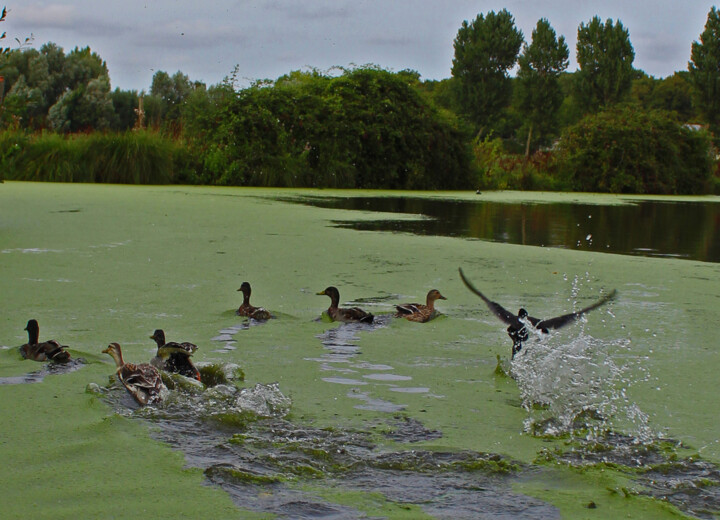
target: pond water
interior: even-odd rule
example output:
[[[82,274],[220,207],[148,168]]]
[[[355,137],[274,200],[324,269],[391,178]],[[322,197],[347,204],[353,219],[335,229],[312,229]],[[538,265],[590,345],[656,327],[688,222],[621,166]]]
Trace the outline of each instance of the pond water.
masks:
[[[720,436],[717,368],[720,358],[713,327],[720,317],[720,268],[717,258],[715,199],[696,201],[704,209],[686,224],[693,240],[668,245],[659,229],[651,242],[623,242],[596,221],[622,227],[626,218],[611,212],[651,206],[590,195],[482,194],[482,209],[473,193],[414,194],[304,190],[42,184],[8,182],[0,185],[0,434],[3,463],[0,486],[13,499],[4,504],[4,518],[105,518],[121,509],[127,517],[300,518],[716,518],[720,512]],[[169,341],[191,341],[199,346],[194,361],[219,375],[206,389],[178,381],[161,405],[139,409],[114,379],[114,363],[100,350],[118,341],[128,362],[147,362],[156,352],[149,334],[163,327]],[[612,288],[619,297],[578,322],[545,338],[532,338],[513,362],[505,327],[459,279],[458,266],[488,296],[513,310],[523,305],[535,315],[554,316],[584,307]],[[23,327],[29,318],[39,319],[41,339],[54,338],[69,346],[76,363],[60,369],[21,359],[17,347],[27,340]],[[336,324],[322,316],[330,301],[316,293],[331,285],[338,287],[342,305],[362,307],[377,316],[373,324]],[[436,302],[440,315],[424,325],[394,318],[395,304],[421,300],[435,287],[448,299]],[[276,318],[261,323],[235,316],[242,281],[252,283],[252,304],[265,306]],[[664,217],[669,234],[684,234],[669,215]],[[525,242],[546,247],[522,246],[522,211],[526,215]],[[483,227],[494,230],[489,235],[457,231]],[[576,210],[580,230],[573,231],[571,213]],[[560,225],[546,211],[560,211]]]
[[[680,258],[720,263],[720,202],[637,200],[628,200],[625,204],[508,202],[437,199],[418,197],[337,197],[308,196],[282,199],[324,208],[421,215],[427,218],[411,219],[335,220],[336,226],[360,230],[385,231],[471,238],[516,244],[636,255]]]

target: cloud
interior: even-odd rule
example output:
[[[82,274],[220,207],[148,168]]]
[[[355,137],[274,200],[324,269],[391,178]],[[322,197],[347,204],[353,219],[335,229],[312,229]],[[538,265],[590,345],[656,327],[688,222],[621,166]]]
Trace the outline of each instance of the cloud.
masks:
[[[15,9],[9,10],[10,14],[14,20],[19,23],[39,28],[68,29],[72,29],[76,27],[77,14],[75,6],[56,4],[45,5],[36,3]]]

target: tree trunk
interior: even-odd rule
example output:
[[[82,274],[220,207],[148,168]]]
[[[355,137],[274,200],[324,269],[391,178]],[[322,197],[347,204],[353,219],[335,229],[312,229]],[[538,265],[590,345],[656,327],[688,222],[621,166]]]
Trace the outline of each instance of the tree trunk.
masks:
[[[533,127],[533,123],[531,123],[529,128],[527,140],[526,145],[525,155],[526,159],[529,158],[530,152],[530,147],[532,135]]]

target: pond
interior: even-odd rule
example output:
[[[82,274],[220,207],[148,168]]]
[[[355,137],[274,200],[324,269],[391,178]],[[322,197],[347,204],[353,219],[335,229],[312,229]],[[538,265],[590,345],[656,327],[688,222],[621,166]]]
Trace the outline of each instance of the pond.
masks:
[[[0,407],[3,462],[0,485],[12,500],[3,505],[6,518],[108,517],[121,508],[127,516],[243,518],[574,518],[619,516],[637,518],[716,517],[720,509],[720,437],[717,371],[720,360],[712,324],[720,319],[720,272],[711,206],[698,212],[687,243],[625,241],[594,222],[624,223],[612,210],[648,207],[637,201],[592,195],[536,194],[410,193],[226,188],[5,183],[0,185]],[[162,327],[169,341],[191,341],[200,347],[193,358],[203,369],[234,375],[225,383],[200,389],[177,382],[162,404],[139,409],[115,381],[113,360],[100,352],[111,342],[121,343],[127,361],[146,362],[156,353],[150,334]],[[531,339],[512,363],[505,327],[459,279],[458,267],[489,297],[514,311],[521,305],[542,318],[572,312],[616,288],[617,299],[548,337]],[[17,347],[28,340],[23,328],[30,317],[39,320],[41,339],[55,338],[67,346],[76,362],[62,370],[21,359]],[[373,324],[336,324],[321,316],[331,301],[317,293],[330,285],[338,286],[342,306],[360,306],[376,315]],[[394,318],[395,304],[421,300],[435,287],[448,299],[436,302],[440,315],[426,324]],[[252,283],[252,302],[270,310],[275,318],[263,323],[235,316],[243,280]],[[488,227],[492,234],[433,232],[431,226],[450,229],[455,221],[458,230]],[[713,199],[678,200],[691,211],[718,203]],[[545,247],[522,245],[522,210],[526,213],[525,241]],[[458,220],[443,220],[441,201]],[[665,215],[670,234],[684,233]],[[574,210],[582,229],[570,232]],[[563,215],[558,224],[548,212],[554,207]],[[394,227],[369,230],[391,220]],[[504,231],[493,219],[511,222]],[[552,237],[571,236],[564,244]]]
[[[719,201],[639,200],[626,199],[625,204],[617,204],[513,202],[432,199],[420,197],[330,197],[314,196],[291,199],[282,199],[324,208],[421,215],[427,218],[421,219],[336,220],[336,226],[359,230],[403,232],[427,235],[462,237],[533,246],[566,248],[610,253],[681,258],[720,263],[720,205]]]

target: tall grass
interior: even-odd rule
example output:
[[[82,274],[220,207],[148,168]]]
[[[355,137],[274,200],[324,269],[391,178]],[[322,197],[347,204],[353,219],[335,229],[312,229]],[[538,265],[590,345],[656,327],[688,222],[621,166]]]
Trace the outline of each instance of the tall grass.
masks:
[[[14,132],[5,132],[0,135],[0,167],[8,180],[71,182],[119,183],[130,184],[166,184],[174,182],[193,182],[194,172],[186,166],[192,163],[189,152],[180,142],[171,140],[153,132],[99,133],[64,136],[52,133],[30,135]]]

